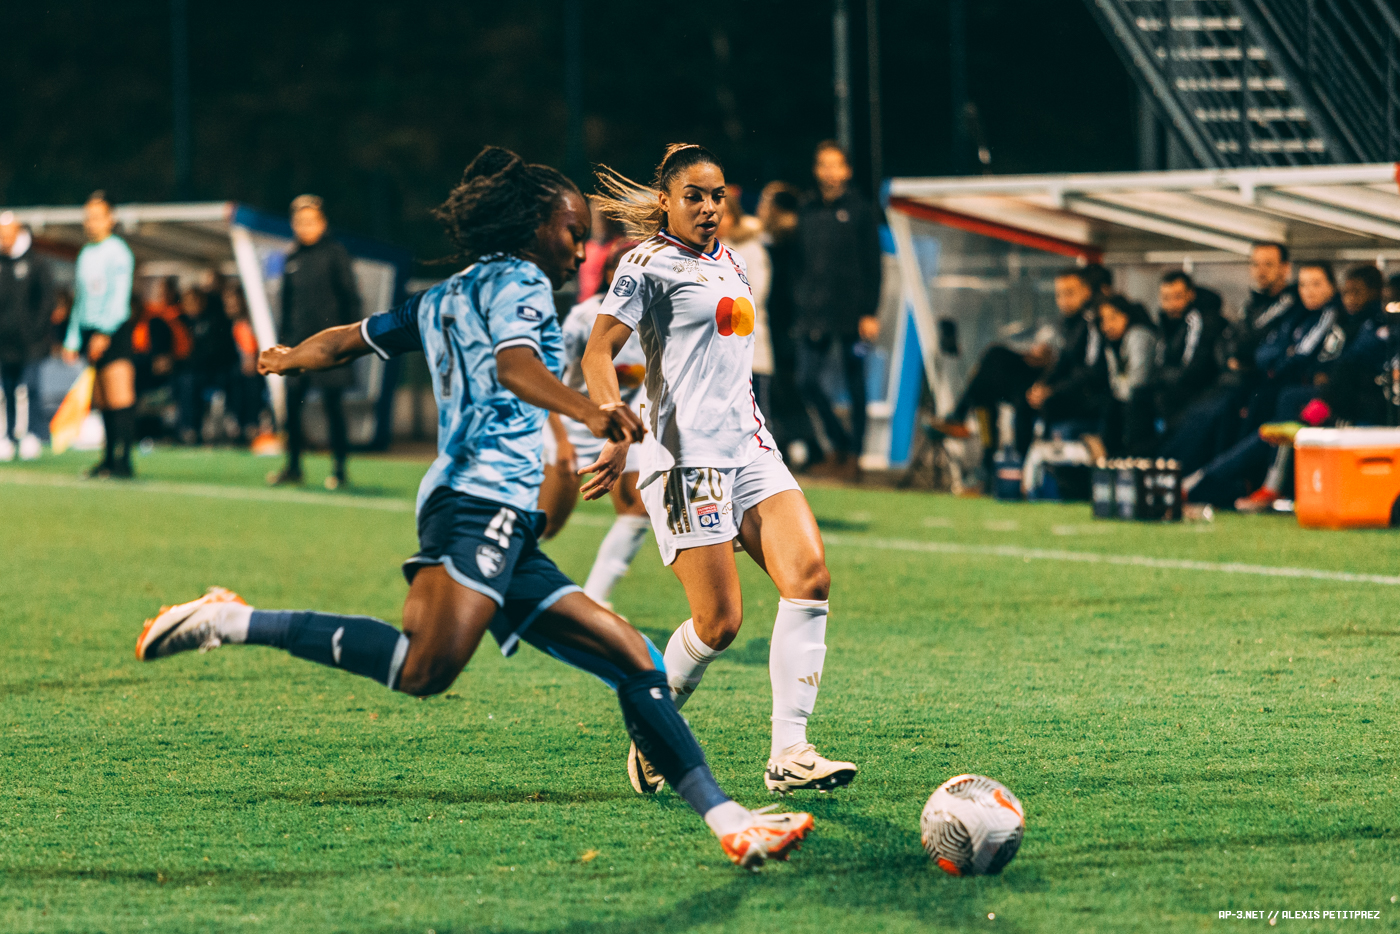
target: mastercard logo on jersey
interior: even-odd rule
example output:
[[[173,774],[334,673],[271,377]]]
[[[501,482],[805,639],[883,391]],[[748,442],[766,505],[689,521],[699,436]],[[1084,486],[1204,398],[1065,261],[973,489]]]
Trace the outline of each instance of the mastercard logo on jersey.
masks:
[[[719,301],[716,311],[716,319],[719,332],[722,336],[736,335],[742,337],[750,335],[754,331],[755,315],[752,303],[745,297],[734,298],[726,297]]]
[[[635,388],[643,384],[645,373],[645,364],[615,364],[615,369],[620,388],[627,389]]]

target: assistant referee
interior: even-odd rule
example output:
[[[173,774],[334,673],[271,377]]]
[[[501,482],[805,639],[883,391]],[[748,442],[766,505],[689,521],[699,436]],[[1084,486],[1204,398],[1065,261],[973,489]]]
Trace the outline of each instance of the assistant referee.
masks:
[[[102,412],[106,438],[105,458],[89,470],[90,478],[132,477],[131,451],[135,434],[135,371],[132,359],[132,335],[131,300],[135,258],[125,242],[113,233],[116,221],[113,207],[103,191],[95,191],[84,205],[84,228],[89,240],[78,255],[75,276],[75,298],[64,343],[64,360],[71,365],[81,357],[97,369],[92,403]]]

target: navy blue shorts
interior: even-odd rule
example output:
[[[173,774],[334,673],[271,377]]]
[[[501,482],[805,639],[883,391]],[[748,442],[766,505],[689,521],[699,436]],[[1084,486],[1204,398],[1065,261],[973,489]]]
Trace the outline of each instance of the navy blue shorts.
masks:
[[[582,589],[569,579],[538,546],[537,536],[545,521],[543,513],[520,510],[442,487],[431,493],[418,515],[419,552],[404,563],[403,571],[410,584],[420,567],[442,565],[455,582],[490,597],[500,607],[489,627],[505,656],[513,654],[529,626],[560,598]]]

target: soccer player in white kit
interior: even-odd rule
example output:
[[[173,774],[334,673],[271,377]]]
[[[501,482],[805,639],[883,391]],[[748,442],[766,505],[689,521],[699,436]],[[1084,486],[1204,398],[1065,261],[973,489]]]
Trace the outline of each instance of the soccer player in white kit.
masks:
[[[608,609],[613,609],[609,596],[618,581],[626,574],[651,525],[637,487],[641,446],[633,446],[628,452],[624,474],[610,492],[617,517],[601,543],[584,586],[585,594]],[[547,424],[542,433],[545,473],[540,496],[541,507],[549,514],[546,537],[551,537],[564,527],[577,501],[579,469],[593,464],[603,449],[603,440],[594,437],[586,425],[565,416],[557,416],[559,425]],[[638,244],[634,241],[619,241],[610,248],[602,270],[602,290],[572,308],[562,326],[564,365],[563,382],[571,388],[587,394],[581,361],[604,297],[622,257]],[[621,393],[621,401],[640,416],[646,401],[644,388],[645,354],[634,334],[613,360]]]
[[[715,238],[724,209],[725,179],[715,155],[694,143],[670,145],[649,189],[606,170],[598,175],[606,194],[598,206],[622,222],[629,236],[646,239],[623,259],[600,310],[582,363],[592,401],[601,405],[621,400],[613,360],[636,331],[646,355],[647,433],[641,445],[641,492],[665,563],[671,566],[685,589],[692,614],[672,635],[664,654],[669,686],[678,709],[697,688],[708,665],[732,643],[742,623],[742,597],[734,554],[736,541],[770,576],[781,594],[770,649],[773,735],[764,784],[778,794],[800,789],[829,790],[850,783],[858,768],[852,763],[826,759],[807,741],[806,726],[814,707],[823,669],[830,580],[817,523],[799,487],[781,459],[752,393],[754,307],[743,261]],[[622,477],[630,444],[608,442],[581,493],[590,500],[602,496]],[[628,774],[638,792],[654,792],[661,782],[635,747],[629,752]]]

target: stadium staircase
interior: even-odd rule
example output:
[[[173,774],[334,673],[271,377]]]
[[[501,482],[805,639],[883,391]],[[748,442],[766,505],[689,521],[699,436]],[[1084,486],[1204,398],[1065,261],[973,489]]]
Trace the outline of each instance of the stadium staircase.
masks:
[[[1084,0],[1142,88],[1200,168],[1400,161],[1400,19],[1391,0]]]

